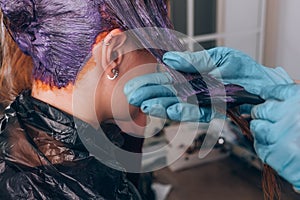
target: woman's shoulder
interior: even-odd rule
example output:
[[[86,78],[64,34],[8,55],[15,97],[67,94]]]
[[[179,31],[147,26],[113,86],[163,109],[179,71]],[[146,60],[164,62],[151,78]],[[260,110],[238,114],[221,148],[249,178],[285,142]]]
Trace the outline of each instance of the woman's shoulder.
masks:
[[[15,129],[19,127],[19,123],[17,118],[16,111],[9,106],[7,108],[0,111],[0,134],[3,134],[3,132],[7,132],[10,128],[8,127],[11,127]]]

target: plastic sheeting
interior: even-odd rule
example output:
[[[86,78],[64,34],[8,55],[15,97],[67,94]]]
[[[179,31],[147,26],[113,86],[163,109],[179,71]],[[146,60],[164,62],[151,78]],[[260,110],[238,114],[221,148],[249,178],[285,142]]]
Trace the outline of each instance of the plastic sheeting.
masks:
[[[84,122],[74,124],[73,117],[51,106],[31,97],[28,91],[19,96],[5,112],[5,114],[0,123],[1,130],[0,135],[0,199],[6,200],[25,199],[73,199],[139,199],[138,195],[135,191],[134,186],[127,180],[125,172],[115,170],[103,164],[95,158],[91,156],[79,139],[77,130],[83,127],[85,128],[90,126]],[[104,131],[109,133],[109,137],[115,145],[122,147],[125,141],[121,131],[118,127],[112,124],[106,124],[101,126]],[[115,160],[113,150],[103,146],[101,152],[106,154],[108,159]]]

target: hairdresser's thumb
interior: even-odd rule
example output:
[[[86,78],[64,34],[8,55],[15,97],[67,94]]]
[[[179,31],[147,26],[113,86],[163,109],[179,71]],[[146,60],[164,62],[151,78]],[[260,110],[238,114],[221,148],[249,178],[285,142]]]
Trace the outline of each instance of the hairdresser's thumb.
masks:
[[[203,51],[195,52],[168,52],[164,54],[163,58],[163,62],[169,67],[181,72],[188,73],[202,73],[209,72],[215,68],[215,66],[212,61],[208,52],[204,50]]]

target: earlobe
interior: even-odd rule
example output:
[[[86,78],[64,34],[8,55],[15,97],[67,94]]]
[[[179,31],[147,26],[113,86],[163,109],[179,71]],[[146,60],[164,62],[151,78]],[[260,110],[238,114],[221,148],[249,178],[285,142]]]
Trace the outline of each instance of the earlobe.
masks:
[[[113,73],[113,76],[107,75],[107,78],[110,80],[115,80],[119,75],[119,71],[118,70],[114,68],[114,70],[113,68],[111,72]]]

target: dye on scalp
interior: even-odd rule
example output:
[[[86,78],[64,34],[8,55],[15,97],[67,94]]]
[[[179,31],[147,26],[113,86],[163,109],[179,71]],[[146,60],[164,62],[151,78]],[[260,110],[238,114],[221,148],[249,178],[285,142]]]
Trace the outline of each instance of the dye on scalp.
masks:
[[[143,27],[150,27],[173,28],[168,18],[166,6],[163,0],[151,1],[127,0],[21,0],[1,0],[0,3],[5,20],[5,24],[13,38],[23,52],[33,58],[34,67],[33,72],[33,78],[51,86],[55,86],[59,88],[64,87],[74,82],[78,73],[90,57],[93,45],[98,35],[103,32],[107,32],[117,28],[125,30]],[[152,36],[138,37],[138,39],[144,38],[141,43],[147,42],[147,45],[153,43]],[[170,33],[170,37],[173,46],[180,44],[177,38]],[[163,52],[157,54],[155,50],[151,52],[161,59]],[[145,38],[150,40],[145,42]],[[174,48],[178,50],[183,48]]]
[[[60,88],[74,82],[79,71],[85,64],[92,50],[92,46],[98,34],[119,27],[113,13],[111,13],[104,1],[74,0],[39,0],[35,1],[29,0],[1,0],[1,7],[4,15],[7,28],[20,49],[26,54],[32,57],[34,66],[33,73],[33,78],[51,86],[55,86]]]
[[[154,27],[172,29],[172,25],[167,16],[167,8],[164,0],[0,0],[1,9],[4,15],[5,24],[13,38],[23,52],[32,57],[34,66],[33,73],[33,79],[42,81],[42,83],[60,88],[75,82],[77,75],[86,62],[90,57],[93,45],[98,35],[103,32],[110,31],[116,28],[120,28],[126,30],[149,27]],[[174,79],[174,83],[190,82],[193,89],[181,87],[177,87],[183,99],[187,99],[191,96],[197,94],[198,102],[205,101],[209,107],[211,98],[218,98],[220,88],[224,87],[221,83],[207,74],[195,75],[190,79],[186,79],[191,75],[178,76],[175,72],[166,67]],[[162,62],[162,57],[166,50],[185,51],[186,49],[172,31],[168,30],[161,36],[159,32],[154,33],[150,31],[141,30],[139,31],[133,31],[134,35],[144,47],[156,57],[158,61]],[[231,85],[225,85],[226,98],[221,99],[222,102],[230,105],[227,109],[219,111],[227,114],[243,131],[245,135],[251,138],[248,122],[243,119],[235,109],[235,107],[244,103],[250,103],[255,104],[261,100],[248,93],[241,86]],[[265,179],[267,183],[265,188],[271,200],[276,194],[276,190],[273,171],[266,167],[267,175]],[[149,48],[151,47],[167,47],[165,48]]]

